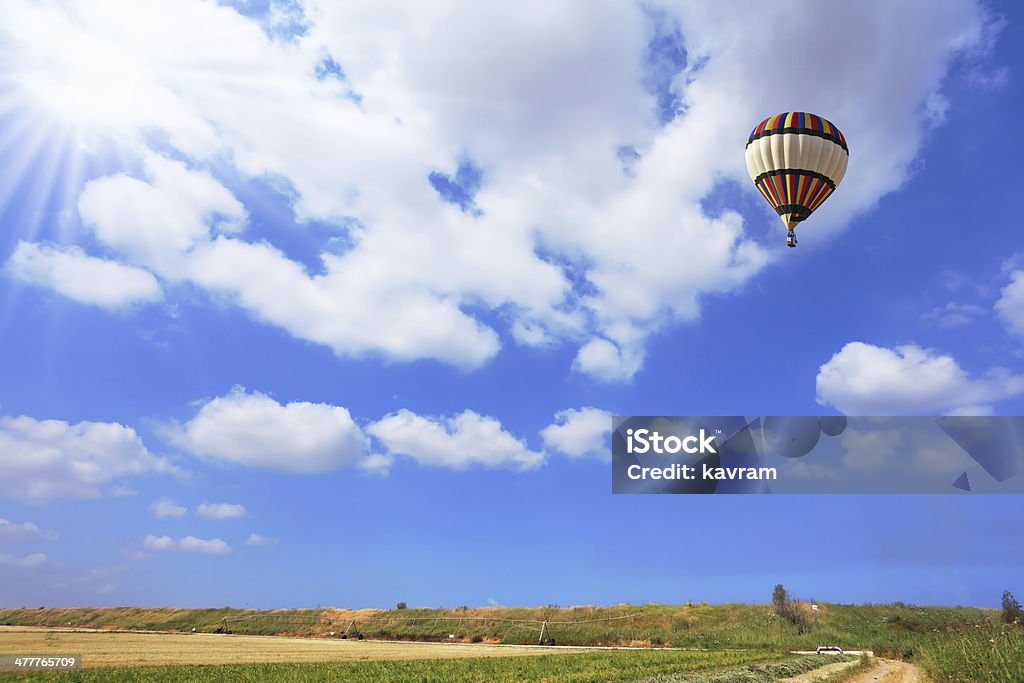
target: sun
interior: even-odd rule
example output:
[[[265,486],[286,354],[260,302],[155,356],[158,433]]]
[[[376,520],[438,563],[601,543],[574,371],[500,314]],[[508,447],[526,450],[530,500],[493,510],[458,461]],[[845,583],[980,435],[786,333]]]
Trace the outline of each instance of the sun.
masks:
[[[87,178],[100,168],[123,167],[125,161],[139,155],[141,130],[159,117],[160,108],[169,103],[154,94],[155,79],[140,49],[117,26],[103,25],[95,15],[84,16],[65,4],[14,2],[4,4],[4,24],[0,41],[0,162],[5,172],[0,188],[0,214],[6,233],[16,232],[18,239],[33,240],[42,235],[60,241],[71,228],[76,198]]]
[[[124,26],[95,13],[73,12],[44,3],[29,5],[15,2],[5,32],[10,38],[5,44],[4,60],[8,63],[6,85],[18,93],[20,105],[52,124],[67,128],[79,137],[102,134],[109,135],[135,128],[152,113],[155,105],[151,100],[155,79],[143,53]]]
[[[43,55],[30,54],[31,61],[23,65],[19,82],[31,108],[51,116],[56,122],[74,128],[79,134],[102,131],[113,132],[134,126],[138,121],[139,109],[146,105],[139,98],[140,90],[146,90],[147,79],[144,68],[130,52],[117,45],[112,44],[69,30],[55,37],[54,48]]]

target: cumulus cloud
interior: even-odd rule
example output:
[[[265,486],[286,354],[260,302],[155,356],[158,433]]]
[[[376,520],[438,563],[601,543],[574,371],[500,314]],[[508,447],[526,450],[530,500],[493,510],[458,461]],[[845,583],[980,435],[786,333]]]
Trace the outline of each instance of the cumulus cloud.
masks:
[[[231,393],[205,402],[191,420],[171,430],[170,438],[191,453],[214,460],[292,472],[323,472],[357,464],[367,455],[368,440],[345,408],[321,403],[297,402],[282,404],[265,394],[236,387]]]
[[[252,546],[261,547],[273,545],[277,543],[277,539],[265,536],[256,533],[252,533],[244,541],[245,545]]]
[[[184,256],[197,245],[208,241],[212,233],[235,233],[244,227],[245,210],[233,194],[206,172],[190,169],[182,162],[151,154],[144,159],[144,180],[123,174],[100,178],[89,182],[79,197],[78,208],[82,220],[101,242],[118,251],[128,260],[168,277],[181,277],[186,269]]]
[[[1016,270],[1010,273],[1010,282],[1001,291],[1001,295],[995,306],[998,315],[1011,332],[1024,337],[1024,270]]]
[[[227,395],[204,402],[190,421],[166,429],[168,439],[195,455],[213,460],[294,472],[312,473],[354,467],[372,474],[386,475],[398,456],[408,457],[426,465],[463,469],[474,465],[523,471],[535,469],[545,462],[545,453],[531,450],[525,442],[504,429],[498,420],[467,410],[451,418],[422,417],[404,408],[360,429],[345,407],[304,402],[280,403],[268,395],[237,387]],[[196,508],[197,515],[214,518],[240,517],[246,513],[243,505],[203,503]],[[570,448],[581,442],[563,430],[560,441]],[[371,435],[383,445],[383,451],[371,452]],[[581,426],[573,424],[568,431],[578,431]],[[594,416],[584,412],[583,421]]]
[[[231,552],[231,548],[226,542],[219,538],[209,539],[203,539],[192,536],[187,536],[178,541],[178,546],[182,551],[216,555],[223,555]]]
[[[591,407],[585,407],[578,409],[569,409],[558,412],[555,416],[555,422],[542,430],[541,435],[546,447],[562,452],[571,458],[594,457],[606,460],[610,459],[610,448],[607,443],[611,428],[612,416],[609,412]]]
[[[143,539],[143,547],[148,550],[158,551],[175,550],[186,552],[216,555],[223,555],[231,552],[231,548],[226,542],[219,538],[209,539],[202,539],[189,535],[177,540],[169,536],[157,536],[149,534]]]
[[[149,534],[143,539],[143,547],[150,550],[164,550],[170,548],[174,545],[173,539],[169,536],[157,536]]]
[[[631,379],[641,366],[643,361],[643,352],[634,345],[619,346],[605,338],[595,338],[585,343],[579,350],[574,360],[573,366],[575,370],[605,381],[623,381]]]
[[[202,503],[196,507],[196,513],[198,516],[212,519],[230,519],[243,517],[246,513],[246,509],[243,505],[226,503]]]
[[[34,553],[21,557],[19,557],[4,553],[0,553],[0,565],[4,565],[20,569],[34,569],[47,562],[48,556],[43,553]]]
[[[851,415],[894,415],[942,412],[949,414],[986,414],[991,411],[991,403],[1024,392],[1024,376],[1014,375],[1001,368],[992,369],[982,377],[972,377],[962,369],[953,357],[914,345],[905,345],[890,349],[861,342],[850,342],[819,368],[816,382],[818,402]]]
[[[449,418],[423,417],[403,408],[368,426],[366,431],[378,439],[392,456],[406,456],[424,465],[462,470],[474,466],[493,468],[506,468],[522,471],[536,469],[545,462],[545,453],[530,450],[525,442],[505,430],[497,419],[468,410]]]
[[[167,498],[162,498],[154,503],[151,507],[152,511],[157,518],[176,518],[185,516],[187,513],[187,508],[179,505],[172,500]]]
[[[724,181],[749,188],[740,145],[752,126],[766,115],[798,106],[824,114],[842,127],[854,151],[843,187],[815,217],[814,239],[823,239],[905,182],[930,128],[941,124],[948,102],[940,87],[953,59],[992,39],[997,27],[974,0],[952,0],[922,9],[914,3],[767,3],[753,7],[728,3],[594,3],[576,0],[543,7],[524,3],[384,2],[365,4],[306,2],[303,22],[245,18],[231,8],[198,0],[104,3],[39,3],[9,0],[0,32],[14,96],[43,114],[142,147],[155,130],[187,164],[143,153],[143,178],[117,175],[91,182],[78,203],[83,222],[126,261],[228,298],[256,318],[345,355],[375,354],[399,362],[426,357],[472,369],[498,353],[501,331],[476,316],[480,309],[501,310],[517,343],[579,346],[574,368],[605,381],[627,381],[642,368],[647,337],[664,326],[699,319],[702,295],[739,289],[769,263],[782,230],[768,211],[743,217],[736,207],[708,216],[700,200]],[[334,221],[345,233],[349,251],[321,254],[322,273],[312,274],[278,248],[244,238],[244,209],[203,168],[227,159],[244,175],[278,181],[292,198],[297,220]],[[467,156],[482,173],[468,201],[452,204],[427,179],[457,178]],[[649,69],[653,37],[680,41],[672,53],[686,56]],[[756,64],[785,64],[785,76],[766,77]],[[626,173],[619,154],[626,146],[635,152]],[[189,35],[188,60],[181,60],[180,35]],[[767,248],[756,238],[770,226],[773,240]]]
[[[6,265],[7,270],[14,278],[26,283],[51,289],[73,300],[110,309],[124,308],[136,303],[157,301],[162,298],[162,290],[155,277],[147,271],[112,261],[89,256],[79,247],[73,246],[63,248],[51,245],[19,242]]]
[[[47,540],[55,540],[58,536],[57,532],[50,530],[44,530],[34,523],[30,522],[16,523],[6,519],[0,518],[0,543],[16,541]]]
[[[168,474],[180,472],[169,461],[152,454],[132,428],[116,423],[84,422],[73,424],[58,420],[38,420],[28,416],[0,417],[0,496],[23,500],[38,501],[62,498],[89,498],[99,496],[106,485],[120,479],[151,474]]]

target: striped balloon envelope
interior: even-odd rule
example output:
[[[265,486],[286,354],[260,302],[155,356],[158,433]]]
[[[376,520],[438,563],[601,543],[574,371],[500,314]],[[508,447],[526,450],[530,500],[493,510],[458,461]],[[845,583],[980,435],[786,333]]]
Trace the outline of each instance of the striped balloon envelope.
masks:
[[[788,229],[787,245],[791,247],[796,245],[794,227],[810,216],[834,191],[843,178],[847,168],[849,153],[845,137],[835,125],[820,116],[804,112],[787,112],[766,118],[753,129],[746,146],[746,165],[751,178],[768,203],[775,209]]]

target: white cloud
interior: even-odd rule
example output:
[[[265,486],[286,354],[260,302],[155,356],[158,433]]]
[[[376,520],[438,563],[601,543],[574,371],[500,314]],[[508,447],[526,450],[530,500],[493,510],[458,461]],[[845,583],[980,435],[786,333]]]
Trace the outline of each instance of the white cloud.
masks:
[[[939,327],[947,329],[969,325],[990,312],[983,307],[971,304],[962,304],[954,302],[950,302],[945,305],[932,310],[922,316],[925,321],[931,322]]]
[[[13,417],[0,417],[0,496],[35,501],[62,498],[87,498],[100,496],[105,485],[126,477],[133,477],[156,473],[178,473],[177,469],[166,460],[149,452],[138,435],[132,428],[116,423],[82,422],[75,424],[57,420],[38,420],[27,416]]]
[[[226,503],[202,503],[196,507],[196,515],[212,519],[230,519],[243,517],[246,513],[246,509],[243,505]]]
[[[108,494],[113,497],[130,497],[135,496],[139,493],[129,486],[119,484],[109,488]]]
[[[203,539],[190,536],[186,536],[179,541],[178,546],[182,551],[216,555],[223,555],[231,552],[231,548],[226,542],[219,538],[209,539]]]
[[[179,505],[172,500],[167,498],[162,498],[154,503],[151,507],[151,509],[157,518],[176,518],[185,516],[187,513],[187,508]]]
[[[175,541],[169,536],[157,536],[149,534],[145,536],[143,543],[143,547],[150,550],[164,550],[173,547]]]
[[[480,415],[469,409],[451,418],[433,418],[423,417],[403,408],[368,426],[365,430],[382,442],[390,455],[409,457],[424,465],[462,470],[475,465],[492,468],[508,468],[521,471],[536,469],[545,462],[544,452],[530,451],[526,443],[504,430],[500,422],[494,418]]]
[[[542,430],[541,435],[547,448],[558,450],[571,458],[592,457],[606,460],[610,460],[610,447],[607,442],[611,429],[612,416],[610,412],[591,407],[578,409],[569,409],[558,412],[555,416],[555,422]]]
[[[409,361],[419,358],[432,358],[468,368],[477,367],[497,353],[500,345],[495,332],[461,312],[458,297],[437,297],[428,289],[403,281],[381,260],[374,258],[355,264],[344,257],[322,255],[328,274],[309,277],[302,265],[285,257],[279,250],[265,243],[253,244],[222,237],[197,250],[189,264],[192,281],[209,291],[221,294],[250,311],[257,318],[282,327],[298,337],[325,344],[341,355],[378,354],[393,360]],[[410,249],[418,248],[407,240]]]
[[[244,540],[245,545],[261,547],[273,545],[277,543],[277,539],[265,536],[256,533],[252,533]]]
[[[988,414],[991,402],[1024,393],[1024,376],[1013,375],[1001,368],[992,369],[981,378],[971,378],[952,357],[913,345],[905,345],[890,349],[860,342],[850,342],[819,368],[816,382],[818,403],[830,405],[848,415],[895,415],[940,412],[963,415],[968,410],[976,414]]]
[[[236,387],[230,394],[207,401],[191,420],[172,431],[171,438],[182,447],[199,456],[245,465],[295,472],[324,472],[356,464],[367,455],[368,441],[345,408],[326,404],[299,402],[281,404],[265,394]]]
[[[50,530],[44,530],[34,523],[30,522],[16,523],[6,519],[0,518],[0,542],[43,540],[55,540],[58,536],[57,532]]]
[[[21,557],[14,556],[4,553],[0,553],[0,565],[4,565],[21,569],[34,569],[47,562],[48,556],[43,553],[34,553]]]
[[[152,554],[140,550],[128,548],[130,549],[123,549],[120,551],[120,555],[128,560],[139,561],[152,558]]]
[[[216,234],[217,211],[230,219],[220,232],[236,232],[244,213],[231,194],[177,162],[147,157],[145,181],[118,175],[92,182],[79,203],[83,219],[106,245],[166,278],[176,275],[238,303],[256,318],[345,355],[375,354],[399,362],[426,357],[472,369],[499,352],[499,333],[475,317],[475,310],[500,310],[520,343],[579,345],[575,369],[607,381],[627,381],[642,368],[647,337],[665,326],[698,319],[703,295],[741,288],[769,262],[783,232],[767,209],[753,217],[754,231],[734,209],[709,217],[699,203],[720,182],[736,181],[754,197],[743,163],[742,140],[765,115],[799,106],[825,115],[842,127],[852,146],[851,169],[837,195],[811,220],[806,240],[823,239],[905,182],[931,127],[940,123],[948,102],[940,87],[956,55],[977,52],[996,29],[974,0],[951,0],[924,8],[915,3],[674,3],[602,3],[574,0],[554,4],[429,2],[305,3],[308,31],[293,41],[273,41],[258,25],[228,8],[196,0],[105,3],[7,1],[0,35],[15,96],[47,116],[139,144],[155,130],[195,168],[229,159],[244,175],[276,179],[292,193],[299,220],[357,218],[346,230],[350,251],[322,256],[323,272],[314,276],[273,246]],[[644,59],[652,34],[652,13],[681,28],[690,65],[672,82],[686,115],[663,128],[657,125],[654,96],[645,89]],[[484,171],[475,217],[441,201],[425,179],[431,171],[450,173],[466,154]],[[316,65],[328,53],[340,63],[348,79],[315,79]],[[640,151],[630,174],[624,173],[615,150],[626,144]],[[784,72],[768,78],[758,64],[785,64]],[[751,239],[771,224],[770,249]],[[180,35],[191,36],[183,60]]]
[[[246,217],[244,209],[235,197],[208,173],[189,169],[184,163],[151,154],[144,159],[146,181],[122,174],[100,178],[89,182],[79,197],[78,210],[84,224],[90,228],[101,242],[118,251],[127,259],[167,277],[180,277],[185,270],[184,257],[194,246],[208,241],[212,233],[233,233],[242,229]]]
[[[1001,295],[995,306],[997,313],[1010,331],[1024,337],[1024,270],[1017,270],[1010,273],[1010,283],[1001,290]]]
[[[394,462],[394,456],[388,454],[374,453],[365,458],[360,464],[360,469],[371,474],[383,476],[387,476],[391,467]]]
[[[642,367],[643,355],[641,350],[632,345],[623,348],[604,338],[596,338],[585,343],[579,350],[573,364],[574,369],[602,380],[609,381],[627,381]]]
[[[202,539],[189,535],[177,540],[169,536],[157,536],[149,534],[143,539],[143,548],[156,551],[173,550],[196,553],[219,555],[231,553],[231,548],[226,542],[219,538],[209,539]],[[141,553],[135,557],[144,557],[146,553]]]
[[[19,242],[6,265],[7,271],[15,278],[26,283],[52,289],[66,297],[84,303],[112,309],[124,308],[136,303],[156,301],[162,299],[162,290],[155,277],[147,271],[112,261],[89,256],[76,245],[63,248],[51,245]]]
[[[464,469],[474,465],[525,470],[535,469],[545,462],[545,453],[530,450],[526,443],[505,430],[497,419],[467,410],[451,418],[422,417],[406,409],[390,414],[361,430],[344,407],[304,402],[279,403],[270,396],[236,387],[230,394],[204,402],[190,421],[166,429],[168,439],[197,456],[249,466],[296,472],[324,472],[353,466],[371,474],[386,475],[398,456],[410,457],[425,465]],[[239,505],[204,503],[196,508],[197,515],[218,518],[244,516],[245,508]],[[384,452],[371,452],[369,435],[375,437],[384,445]],[[561,439],[569,446],[571,439],[566,435]]]

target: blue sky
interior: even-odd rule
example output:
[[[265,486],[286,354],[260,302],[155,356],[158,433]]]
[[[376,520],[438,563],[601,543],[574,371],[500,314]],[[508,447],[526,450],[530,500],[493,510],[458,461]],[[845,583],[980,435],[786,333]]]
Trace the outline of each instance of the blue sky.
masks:
[[[1021,414],[1024,407],[1024,265],[1015,200],[1020,144],[1009,130],[1023,99],[1018,79],[1024,17],[1014,5],[958,1],[843,7],[794,2],[744,11],[685,3],[560,3],[558,8],[430,3],[430,7],[273,2],[106,4],[0,1],[0,165],[0,605],[372,606],[766,600],[775,582],[817,600],[996,605],[1024,559],[1020,496],[611,496],[608,474],[610,414]],[[817,112],[841,126],[851,147],[850,168],[834,198],[800,228],[800,248],[786,250],[783,228],[746,178],[742,144],[759,119],[790,108]],[[821,524],[847,531],[839,537],[814,533]]]

